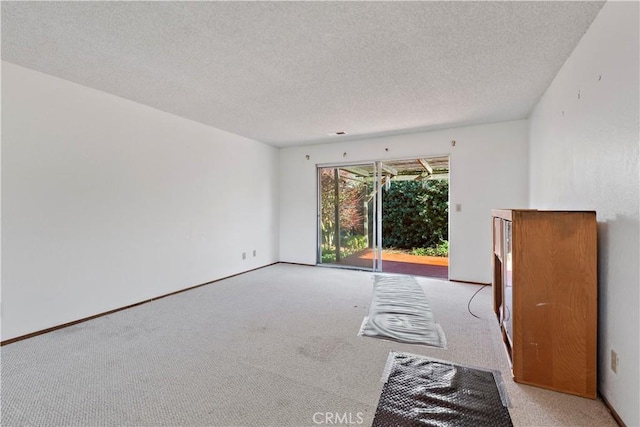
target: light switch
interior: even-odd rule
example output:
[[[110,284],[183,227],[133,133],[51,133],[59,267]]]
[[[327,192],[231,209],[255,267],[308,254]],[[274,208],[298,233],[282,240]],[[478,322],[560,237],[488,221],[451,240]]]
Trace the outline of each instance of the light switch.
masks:
[[[461,212],[462,208],[462,205],[460,204],[456,204],[455,207],[455,211],[457,212]]]

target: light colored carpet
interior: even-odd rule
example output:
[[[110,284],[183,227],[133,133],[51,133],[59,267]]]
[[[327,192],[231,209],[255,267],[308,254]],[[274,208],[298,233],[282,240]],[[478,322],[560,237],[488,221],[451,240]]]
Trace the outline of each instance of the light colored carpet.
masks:
[[[371,273],[316,267],[279,264],[3,347],[0,351],[2,426],[69,426],[114,425],[230,426],[247,425],[315,426],[325,413],[352,414],[351,421],[371,425],[382,386],[380,379],[390,350],[419,354],[463,364],[502,371],[511,403],[510,412],[515,426],[616,426],[601,402],[516,384],[510,378],[507,361],[491,306],[490,287],[480,291],[470,307],[481,319],[476,319],[467,312],[467,302],[478,286],[419,278],[435,316],[447,335],[447,350],[371,339],[356,335],[370,303],[373,282]]]

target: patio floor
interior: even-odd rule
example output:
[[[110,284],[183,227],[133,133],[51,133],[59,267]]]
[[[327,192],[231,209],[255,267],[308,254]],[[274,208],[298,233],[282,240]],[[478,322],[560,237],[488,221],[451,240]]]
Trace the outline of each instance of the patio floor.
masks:
[[[421,256],[382,250],[382,271],[390,273],[398,273],[421,276],[448,279],[448,257],[443,257]],[[342,259],[338,264],[367,268],[371,268],[373,260],[373,250],[367,249]]]

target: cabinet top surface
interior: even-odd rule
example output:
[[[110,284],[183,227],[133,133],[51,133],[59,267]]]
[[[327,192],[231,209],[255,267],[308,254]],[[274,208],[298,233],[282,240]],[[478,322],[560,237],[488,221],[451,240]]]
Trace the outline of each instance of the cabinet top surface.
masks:
[[[551,214],[555,213],[560,214],[566,213],[567,214],[575,213],[592,214],[596,215],[596,211],[576,210],[549,210],[527,209],[493,209],[491,212],[493,217],[503,218],[508,220],[512,220],[513,215],[521,214],[534,213],[547,213]]]

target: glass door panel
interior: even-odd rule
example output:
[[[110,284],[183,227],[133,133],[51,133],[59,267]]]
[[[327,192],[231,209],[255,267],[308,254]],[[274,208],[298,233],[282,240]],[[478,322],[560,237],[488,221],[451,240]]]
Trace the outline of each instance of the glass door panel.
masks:
[[[378,221],[378,183],[376,163],[347,165],[318,168],[319,196],[318,229],[318,264],[371,270],[377,267],[379,253],[377,244],[379,233],[377,233]]]

